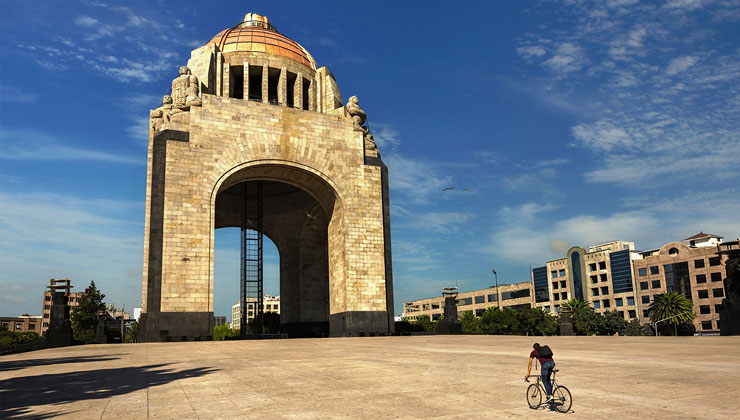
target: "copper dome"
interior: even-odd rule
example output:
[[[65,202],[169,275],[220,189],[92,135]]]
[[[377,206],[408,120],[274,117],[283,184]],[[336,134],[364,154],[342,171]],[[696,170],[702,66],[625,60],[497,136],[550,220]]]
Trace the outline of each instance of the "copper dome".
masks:
[[[315,70],[317,69],[316,63],[312,56],[301,45],[278,32],[275,27],[270,24],[268,18],[254,13],[247,13],[243,22],[232,28],[222,31],[206,44],[216,44],[222,53],[245,52],[258,52],[286,57]]]

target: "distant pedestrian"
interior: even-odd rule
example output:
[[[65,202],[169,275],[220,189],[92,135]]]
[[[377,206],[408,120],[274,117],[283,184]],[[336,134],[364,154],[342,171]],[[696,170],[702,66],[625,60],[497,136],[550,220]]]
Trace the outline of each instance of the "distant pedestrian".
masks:
[[[525,380],[529,379],[533,359],[537,358],[541,367],[541,378],[547,394],[547,398],[545,403],[549,403],[553,400],[552,393],[552,386],[550,378],[555,365],[554,361],[552,358],[553,354],[548,345],[541,346],[537,343],[534,343],[532,351],[529,356],[529,360],[527,372]]]

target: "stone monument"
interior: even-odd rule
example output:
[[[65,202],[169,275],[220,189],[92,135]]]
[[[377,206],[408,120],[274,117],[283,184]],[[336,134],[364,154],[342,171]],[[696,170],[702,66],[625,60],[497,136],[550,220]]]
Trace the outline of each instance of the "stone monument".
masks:
[[[571,309],[561,307],[559,313],[559,332],[561,336],[571,336],[575,335],[571,317],[572,313]]]
[[[456,286],[451,288],[443,288],[444,306],[444,315],[443,319],[439,321],[437,331],[438,334],[462,334],[462,325],[458,318],[457,307],[457,300],[458,290]]]
[[[327,67],[318,67],[313,57],[298,43],[279,33],[266,17],[249,12],[242,22],[215,35],[208,43],[192,51],[190,59],[179,71],[161,105],[150,112],[141,333],[142,341],[205,340],[213,334],[214,229],[240,226],[244,265],[252,243],[261,249],[263,234],[277,246],[280,258],[281,332],[292,336],[355,336],[361,333],[380,335],[393,332],[393,297],[387,173],[356,95],[344,104],[334,76]],[[255,231],[259,240],[248,242]]]
[[[723,280],[724,282],[725,297],[722,302],[720,313],[720,335],[726,336],[731,335],[740,335],[740,249],[733,249],[728,252],[728,258],[725,262],[726,272],[727,277]]]
[[[70,346],[73,342],[73,333],[71,327],[70,317],[69,294],[72,287],[68,279],[59,280],[51,279],[50,285],[46,287],[50,289],[52,297],[52,304],[50,310],[49,328],[46,332],[46,338],[47,344],[52,347]]]

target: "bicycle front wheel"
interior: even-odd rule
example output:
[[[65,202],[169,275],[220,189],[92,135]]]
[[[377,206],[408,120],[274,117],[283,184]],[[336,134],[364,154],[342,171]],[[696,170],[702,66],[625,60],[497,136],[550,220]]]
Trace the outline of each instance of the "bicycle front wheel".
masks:
[[[536,409],[540,406],[542,398],[542,394],[539,388],[536,384],[530,384],[527,390],[527,400],[528,404],[531,409]]]
[[[572,399],[570,391],[566,387],[562,386],[559,386],[553,390],[553,405],[556,410],[564,413],[569,411],[572,405]]]

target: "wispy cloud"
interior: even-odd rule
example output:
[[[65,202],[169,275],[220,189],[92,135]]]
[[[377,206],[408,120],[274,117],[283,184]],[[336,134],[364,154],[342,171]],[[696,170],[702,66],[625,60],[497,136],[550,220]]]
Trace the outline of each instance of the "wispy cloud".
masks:
[[[24,104],[33,103],[37,101],[39,97],[38,93],[26,91],[16,87],[0,84],[0,102],[11,103],[17,103]]]
[[[0,142],[3,146],[0,150],[0,159],[13,160],[58,161],[95,161],[125,164],[146,164],[144,159],[126,155],[118,155],[103,151],[78,148],[66,145],[55,138],[45,133],[24,129],[20,130],[10,129],[5,129],[0,132]]]

